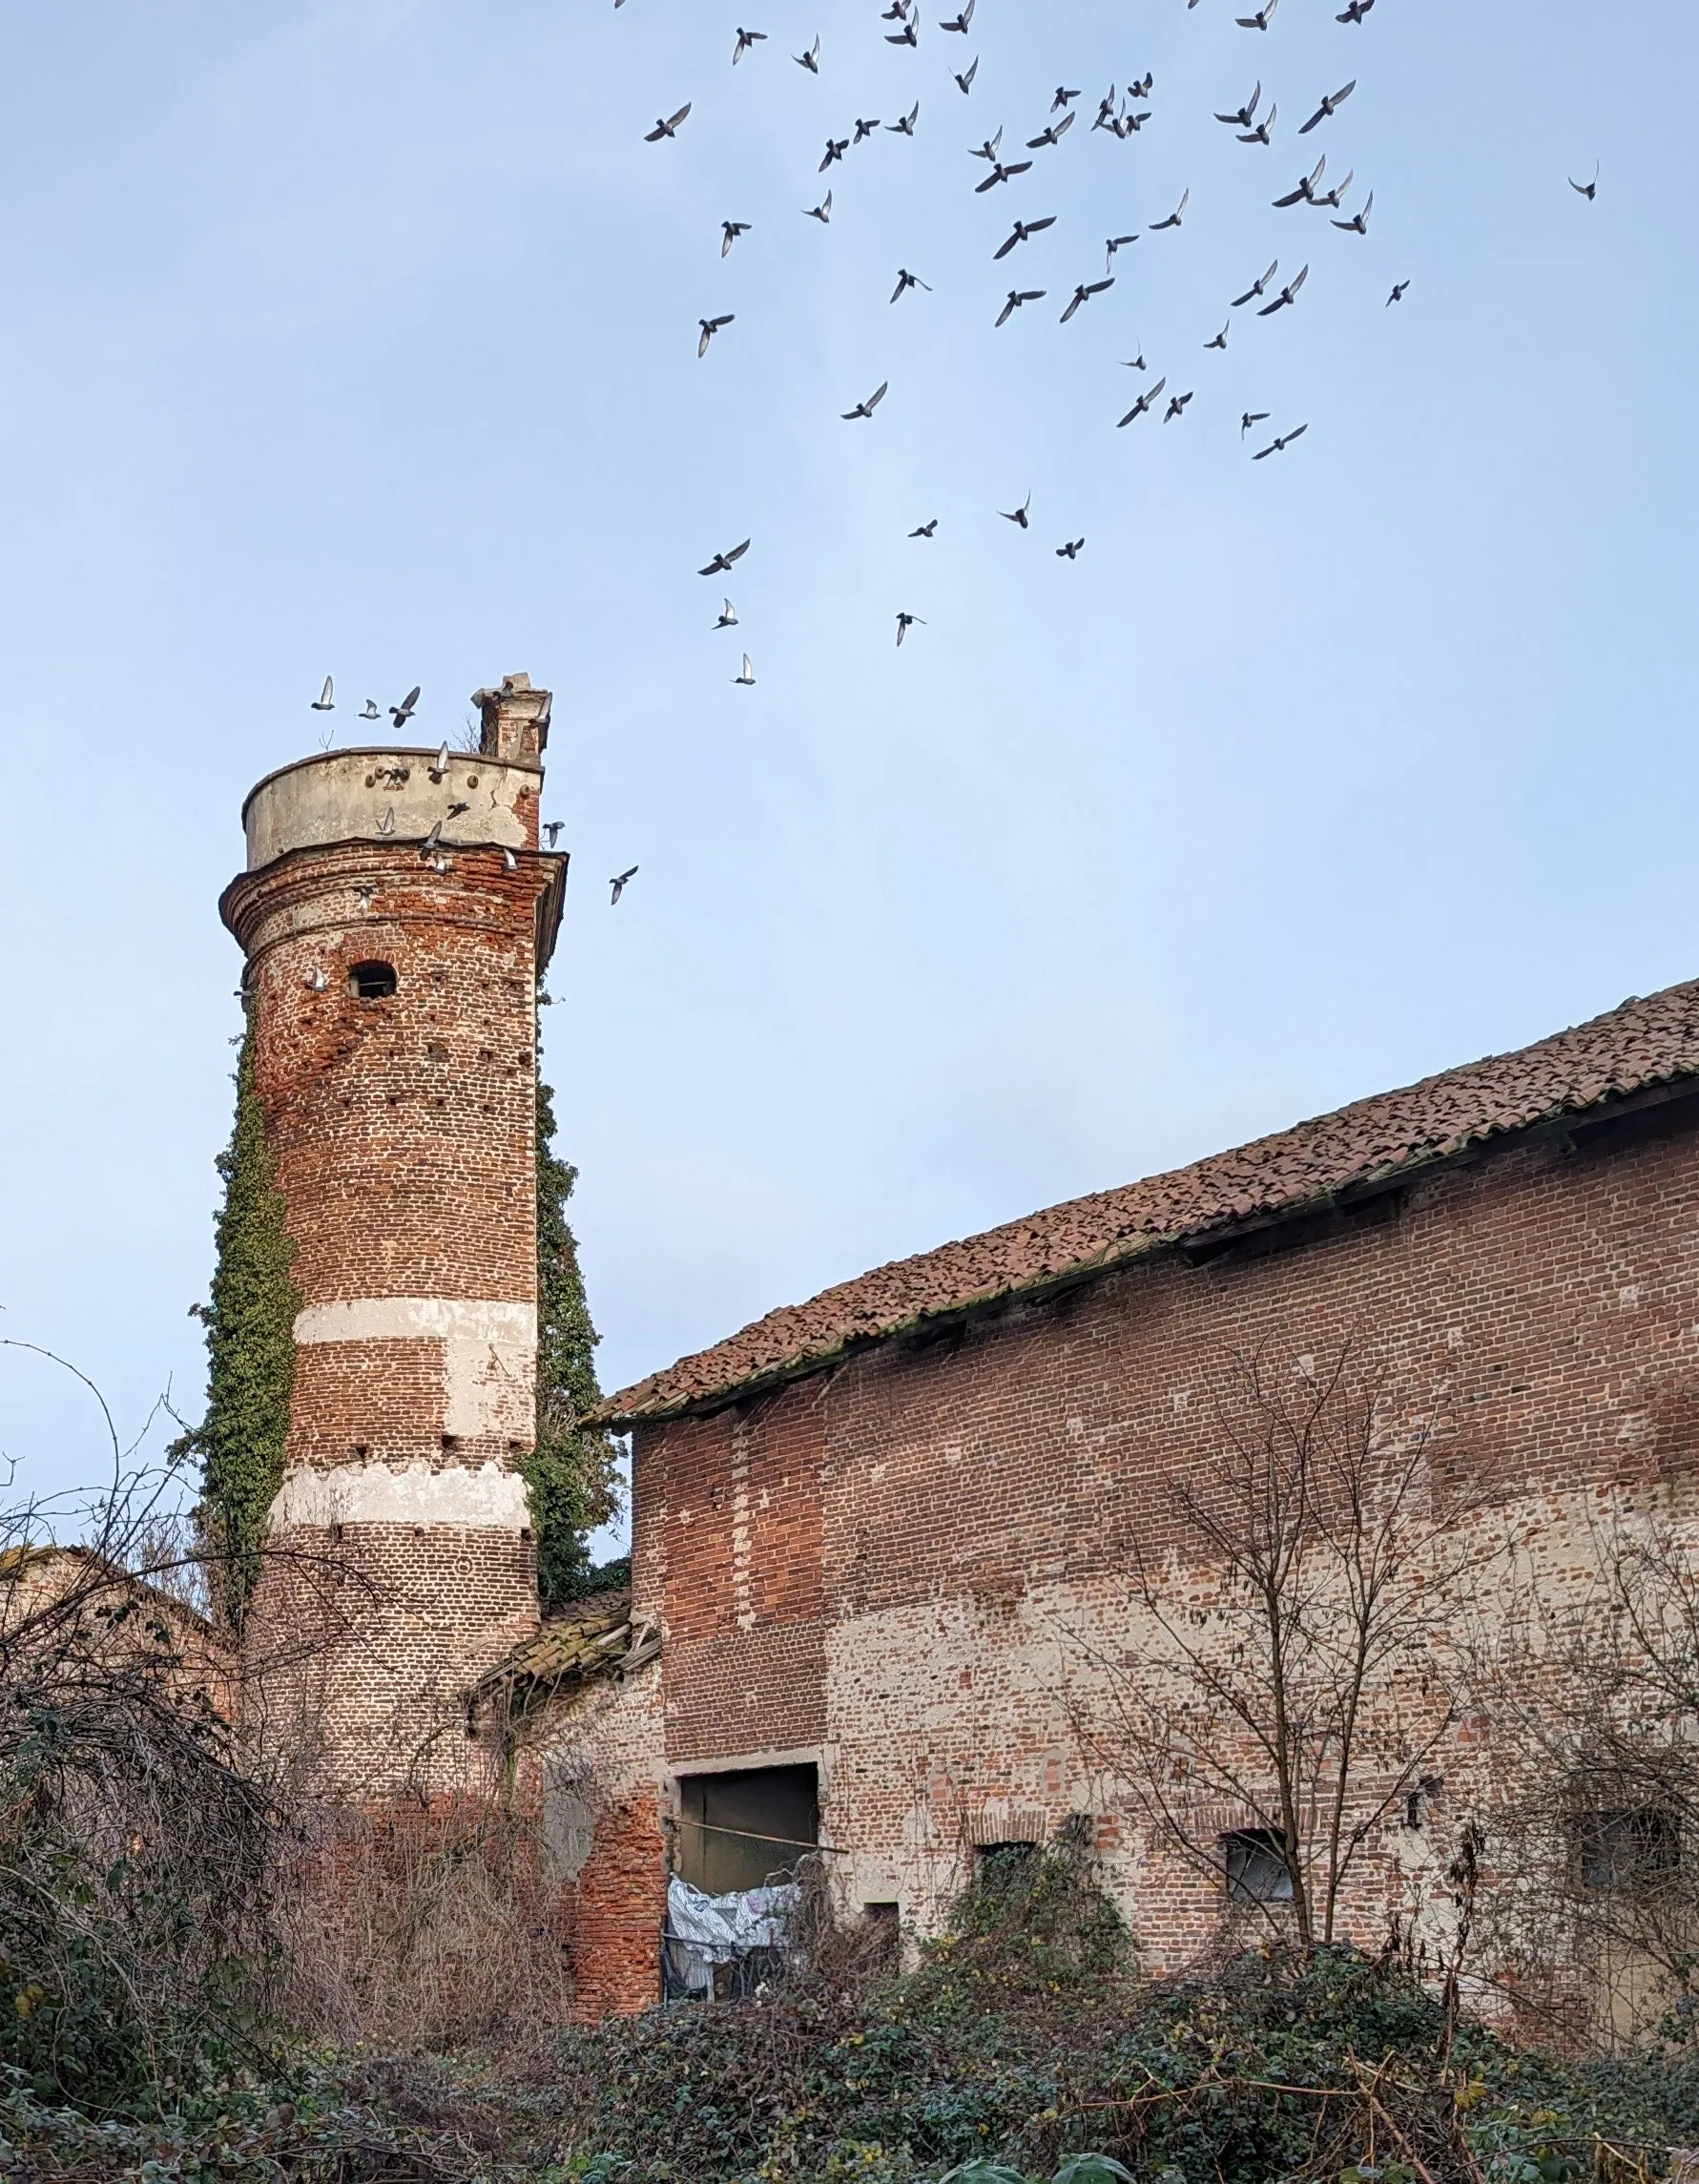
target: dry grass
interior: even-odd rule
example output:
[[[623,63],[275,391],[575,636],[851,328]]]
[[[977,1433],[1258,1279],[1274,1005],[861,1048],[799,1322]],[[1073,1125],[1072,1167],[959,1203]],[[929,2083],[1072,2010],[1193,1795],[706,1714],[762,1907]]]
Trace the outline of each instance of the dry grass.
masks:
[[[342,1805],[318,1813],[285,1862],[277,1892],[277,1916],[286,1969],[280,2007],[287,2023],[344,2046],[408,2052],[472,2048],[498,2040],[508,2052],[544,2041],[567,2017],[573,1991],[568,1940],[549,1909],[535,1826],[486,1799],[408,1798],[378,1814]]]

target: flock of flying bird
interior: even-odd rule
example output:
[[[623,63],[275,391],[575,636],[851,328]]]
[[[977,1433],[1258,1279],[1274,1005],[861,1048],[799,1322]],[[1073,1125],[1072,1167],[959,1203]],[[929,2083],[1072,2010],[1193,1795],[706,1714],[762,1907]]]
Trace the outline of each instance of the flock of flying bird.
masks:
[[[1044,126],[1005,156],[1003,127],[968,152],[987,169],[973,187],[983,197],[1032,172],[1040,156],[1056,149],[1090,107],[1077,105],[1083,92],[1057,85]],[[1343,237],[1367,237],[1376,200],[1372,189],[1354,210],[1347,205],[1356,171],[1330,183],[1326,153],[1271,202],[1278,211],[1320,210]],[[1223,325],[1202,347],[1207,352],[1226,352],[1240,310],[1266,322],[1296,308],[1312,269],[1309,259],[1278,285],[1279,260],[1231,301]],[[1103,96],[1088,130],[1130,138],[1151,118],[1154,77],[1150,72]],[[857,116],[841,135],[828,135],[818,172],[826,176],[878,132],[914,137],[922,111],[917,99],[894,122]],[[1260,76],[1244,103],[1213,115],[1243,145],[1269,149],[1275,141],[1278,103],[1264,104]],[[1117,422],[1122,430],[1153,413],[1169,426],[1183,419],[1197,390],[1171,385],[1167,372],[1140,392]],[[1141,239],[1139,231],[1106,238],[1104,273],[1075,285],[1059,314],[1064,325],[1116,284],[1118,255]],[[887,45],[916,50],[932,24],[922,16],[926,0],[888,0],[881,12]],[[1335,119],[1357,88],[1355,76],[1316,98],[1295,134],[1308,138]],[[991,257],[999,265],[1057,224],[1056,215],[1017,218]],[[1259,464],[1282,455],[1310,430],[1307,420],[1260,437],[1251,459]],[[993,322],[997,330],[1050,294],[1046,286],[1011,286]],[[1252,33],[1268,33],[1282,0],[1241,1],[1236,25]],[[738,67],[770,43],[768,32],[739,25],[732,40],[731,64]],[[675,140],[692,116],[694,102],[686,102],[645,133],[650,145]],[[736,315],[723,310],[698,320],[697,357],[704,360]],[[932,18],[944,37],[970,37],[978,0],[963,0],[956,14]],[[885,382],[839,415],[847,424],[872,422],[891,388]],[[749,539],[713,555],[699,572],[706,579],[729,572],[750,549]],[[1380,0],[1344,0],[1334,20],[1345,27],[1362,27]],[[727,258],[753,227],[747,218],[721,221],[720,257]],[[906,266],[897,269],[891,304],[931,286]],[[1182,228],[1191,196],[1187,188],[1171,214],[1148,225],[1152,236]],[[791,61],[816,77],[822,75],[822,42],[818,35]],[[961,95],[971,97],[981,64],[977,53],[950,77]],[[830,186],[818,203],[802,209],[802,217],[829,227],[835,205]],[[1240,441],[1273,421],[1269,411],[1247,409],[1239,420]],[[904,611],[897,615],[896,641],[900,647],[921,617]],[[1086,544],[1076,537],[1055,548],[1058,558],[1075,561]],[[1024,530],[1029,528],[1030,498],[1020,510],[1000,511]],[[737,628],[739,618],[728,598],[715,629]],[[1402,302],[1411,283],[1400,279],[1385,300],[1389,309]],[[909,532],[910,539],[930,540],[939,529],[936,518]],[[755,672],[746,653],[736,683],[753,686]],[[1590,200],[1597,193],[1598,172],[1590,183],[1570,182]],[[1141,352],[1127,364],[1142,374],[1148,369]]]
[[[973,188],[982,197],[1033,171],[1038,154],[1057,149],[1081,117],[1081,89],[1057,85],[1044,127],[1021,144],[1027,157],[1004,157],[1002,127],[968,153],[987,169]],[[1376,199],[1371,190],[1355,211],[1345,210],[1356,170],[1328,185],[1326,153],[1271,203],[1283,213],[1303,207],[1331,213],[1331,227],[1349,237],[1366,238]],[[1278,259],[1230,302],[1222,329],[1202,345],[1205,352],[1225,352],[1240,310],[1269,321],[1295,307],[1312,270],[1308,260],[1277,288]],[[1118,256],[1148,233],[1159,235],[1182,229],[1191,196],[1188,187],[1172,212],[1147,228],[1106,238],[1103,276],[1075,284],[1058,321],[1069,324],[1087,305],[1115,285]],[[1154,76],[1150,71],[1121,90],[1112,85],[1099,104],[1089,129],[1129,139],[1151,118]],[[1243,104],[1213,115],[1242,145],[1268,148],[1274,144],[1279,106],[1264,102],[1260,76]],[[917,99],[894,121],[857,117],[846,135],[827,137],[818,172],[824,176],[878,132],[914,137],[922,107]],[[1158,412],[1166,425],[1184,418],[1196,389],[1171,390],[1166,372],[1142,390],[1117,423],[1120,430]],[[919,48],[923,0],[887,0],[881,19],[899,27],[883,34],[893,48]],[[991,257],[997,265],[1058,224],[1056,215],[1017,218]],[[1320,96],[1295,134],[1308,137],[1334,119],[1357,88],[1354,77]],[[1002,330],[1019,313],[1049,296],[1046,287],[1010,287],[992,324]],[[1251,455],[1257,464],[1282,455],[1310,430],[1307,420],[1272,434]],[[714,553],[697,572],[705,580],[731,573],[752,549],[747,539]],[[697,359],[706,359],[716,339],[736,321],[735,312],[723,311],[698,320]],[[694,114],[689,100],[644,134],[650,145],[674,141]],[[847,425],[873,421],[891,389],[885,382],[839,415]],[[738,26],[730,56],[735,68],[770,41],[767,32]],[[978,0],[964,0],[953,16],[937,19],[941,33],[970,36]],[[1282,0],[1267,0],[1234,21],[1247,31],[1267,32]],[[895,306],[913,292],[932,293],[931,284],[900,266],[889,302]],[[746,219],[721,221],[719,257],[728,258],[754,224]],[[1362,26],[1379,0],[1348,0],[1334,19],[1342,26]],[[981,66],[977,53],[950,77],[962,96],[971,97]],[[823,72],[819,35],[791,59],[816,78]],[[803,218],[830,226],[835,195],[829,186],[818,203],[801,210]],[[421,693],[417,688],[388,713],[398,732],[410,720]],[[1017,508],[998,512],[1024,533],[1031,530],[1031,494]],[[925,619],[905,609],[895,615],[897,647]],[[1269,411],[1246,410],[1239,420],[1240,440],[1272,421]],[[422,857],[445,870],[438,824],[422,847]],[[1057,558],[1073,563],[1086,548],[1084,536],[1066,540],[1054,550]],[[638,869],[635,865],[610,880],[611,901],[616,905]],[[728,596],[713,629],[736,629],[740,619]],[[907,533],[914,542],[935,540],[940,521],[935,516]],[[1588,182],[1569,178],[1571,188],[1590,201],[1598,197],[1599,170]],[[313,711],[334,711],[334,685],[328,676]],[[751,687],[756,679],[747,652],[735,683]],[[1393,285],[1385,308],[1401,303],[1411,283],[1405,279]],[[358,718],[376,721],[383,712],[369,697]],[[1149,369],[1141,350],[1125,366],[1143,374]],[[437,765],[445,773],[450,753],[445,743]],[[549,846],[561,829],[549,824]]]
[[[1042,128],[1005,154],[1003,126],[968,153],[987,170],[972,185],[984,197],[1031,173],[1042,155],[1055,151],[1091,108],[1080,105],[1082,89],[1058,84]],[[1355,173],[1328,185],[1326,154],[1273,202],[1283,212],[1302,207],[1329,213],[1335,229],[1357,239],[1367,235],[1374,206],[1372,190],[1356,210],[1346,209]],[[1236,313],[1254,305],[1254,316],[1268,321],[1295,308],[1309,278],[1309,261],[1278,285],[1278,260],[1231,302],[1224,324],[1203,346],[1206,352],[1226,352]],[[1155,76],[1150,71],[1102,96],[1087,134],[1101,131],[1120,139],[1134,137],[1151,117]],[[818,169],[825,177],[878,132],[914,137],[922,106],[916,99],[893,121],[857,116],[841,135],[828,135]],[[1214,115],[1243,145],[1272,146],[1279,109],[1272,99],[1265,109],[1261,78],[1241,105]],[[1106,238],[1103,275],[1074,284],[1058,316],[1064,326],[1116,284],[1118,256],[1142,239],[1138,230]],[[1166,372],[1140,392],[1117,422],[1123,430],[1154,412],[1169,426],[1184,418],[1196,390],[1171,386]],[[882,10],[887,45],[915,50],[921,42],[923,0],[888,0]],[[991,256],[999,265],[1059,223],[1055,214],[1017,218]],[[1355,76],[1318,98],[1295,133],[1309,137],[1334,118],[1357,88]],[[1047,286],[1017,284],[1009,288],[992,322],[996,330],[1050,295]],[[693,116],[694,100],[655,118],[643,140],[656,146],[675,140]],[[1308,432],[1308,422],[1295,423],[1268,436],[1252,453],[1258,464],[1283,454]],[[697,321],[697,357],[704,360],[737,316],[724,309]],[[839,414],[846,425],[872,422],[891,391],[888,380]],[[732,39],[731,65],[738,67],[770,42],[767,31],[738,25]],[[942,35],[970,38],[978,0],[963,0],[955,14],[935,18]],[[715,553],[698,572],[705,579],[729,573],[752,547],[747,540]],[[1281,0],[1267,0],[1234,19],[1247,31],[1267,32]],[[908,266],[898,267],[890,304],[932,287]],[[1148,225],[1151,236],[1181,230],[1191,199],[1189,187],[1170,215]],[[722,220],[719,256],[726,259],[753,228],[751,220]],[[978,52],[950,73],[958,94],[971,98],[981,65]],[[1343,26],[1362,26],[1379,0],[1348,0],[1335,19]],[[818,78],[822,73],[822,42],[818,34],[791,61]],[[802,217],[829,227],[835,205],[830,186],[817,204],[802,209]],[[1240,420],[1240,439],[1272,421],[1270,411],[1247,410]],[[904,609],[895,619],[899,648],[922,618]],[[1024,532],[1030,529],[1031,495],[1019,509],[999,511]],[[1084,536],[1056,546],[1056,557],[1073,563],[1086,548]],[[729,597],[714,628],[723,630],[739,626]],[[908,533],[912,540],[932,540],[939,530],[936,517]],[[756,673],[746,652],[736,683],[752,687]],[[1410,283],[1400,281],[1388,299],[1388,308],[1401,301]],[[1142,353],[1128,361],[1129,369],[1148,371]]]

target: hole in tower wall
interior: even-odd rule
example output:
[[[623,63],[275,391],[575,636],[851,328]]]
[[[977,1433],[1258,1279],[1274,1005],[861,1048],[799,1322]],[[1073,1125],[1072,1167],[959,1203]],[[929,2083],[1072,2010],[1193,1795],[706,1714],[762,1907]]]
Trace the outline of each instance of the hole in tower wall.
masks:
[[[348,974],[348,988],[352,995],[363,1000],[375,1000],[392,997],[397,989],[397,974],[393,966],[383,962],[368,961],[352,966]]]

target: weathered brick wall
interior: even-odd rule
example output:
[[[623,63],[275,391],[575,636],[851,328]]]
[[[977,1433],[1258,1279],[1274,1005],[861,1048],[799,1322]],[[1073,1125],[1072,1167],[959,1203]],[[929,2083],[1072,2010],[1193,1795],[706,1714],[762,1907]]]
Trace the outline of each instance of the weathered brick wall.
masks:
[[[439,1796],[500,1785],[499,1768],[468,1735],[467,1692],[476,1679],[536,1630],[535,1544],[507,1528],[370,1523],[335,1527],[294,1525],[274,1531],[245,1629],[244,1714],[248,1729],[302,1787],[360,1798],[383,1798],[404,1790]]]
[[[1190,1552],[1170,1491],[1215,1448],[1213,1394],[1231,1353],[1326,1359],[1349,1342],[1362,1377],[1379,1380],[1389,1430],[1432,1422],[1435,1489],[1489,1481],[1508,1534],[1555,1581],[1585,1566],[1585,1509],[1601,1493],[1653,1494],[1689,1510],[1699,1452],[1699,1173],[1693,1134],[1672,1117],[1587,1151],[1536,1138],[1431,1173],[1396,1200],[1282,1251],[1248,1244],[1193,1266],[1175,1256],[1115,1274],[1044,1304],[1016,1305],[926,1343],[888,1342],[824,1375],[709,1418],[639,1428],[635,1454],[637,1552],[666,1623],[664,1766],[750,1763],[777,1751],[815,1753],[822,1768],[822,1835],[849,1854],[831,1862],[845,1902],[899,1900],[912,1927],[932,1929],[980,1841],[1032,1836],[1089,1809],[1111,1881],[1157,1961],[1195,1948],[1220,1919],[1220,1893],[1139,1835],[1128,1798],[1082,1754],[1069,1713],[1093,1701],[1084,1653],[1113,1656],[1138,1636],[1127,1578],[1129,1556]],[[1388,1822],[1352,1900],[1351,1922],[1373,1939],[1435,1862],[1437,1835]],[[1448,1748],[1446,1799],[1460,1811],[1475,1777],[1467,1729]]]
[[[643,1550],[665,1558],[663,1608],[668,1637],[663,1658],[668,1758],[675,1762],[711,1758],[732,1742],[748,1752],[777,1752],[817,1745],[824,1734],[821,1494],[825,1458],[823,1383],[817,1383],[777,1404],[756,1404],[720,1421],[681,1423],[671,1430],[660,1465],[644,1451],[634,1499]]]
[[[517,1794],[541,1819],[543,1838],[558,1859],[565,1847],[572,1852],[570,1871],[554,1872],[554,1915],[570,1953],[573,1980],[570,2014],[584,2021],[642,2010],[660,1999],[659,1957],[674,1813],[661,1758],[664,1739],[662,1680],[658,1662],[652,1661],[622,1685],[599,1684],[551,1707],[521,1728],[516,1769]],[[549,1804],[562,1796],[571,1800],[570,1833],[562,1830]]]

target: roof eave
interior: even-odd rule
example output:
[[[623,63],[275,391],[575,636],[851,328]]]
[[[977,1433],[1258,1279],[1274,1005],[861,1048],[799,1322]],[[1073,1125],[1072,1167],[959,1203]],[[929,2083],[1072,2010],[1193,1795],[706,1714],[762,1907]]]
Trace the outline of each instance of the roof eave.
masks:
[[[1563,1104],[1507,1129],[1487,1128],[1438,1145],[1403,1161],[1388,1162],[1357,1177],[1344,1189],[1314,1193],[1239,1220],[1208,1223],[1170,1234],[1145,1233],[1112,1245],[1060,1271],[1007,1283],[788,1359],[781,1364],[687,1396],[646,1403],[642,1391],[670,1376],[662,1373],[608,1400],[593,1415],[593,1421],[622,1432],[693,1417],[705,1417],[827,1372],[881,1344],[978,1319],[1013,1302],[1036,1301],[1104,1278],[1134,1262],[1167,1254],[1179,1255],[1201,1244],[1230,1244],[1335,1208],[1349,1209],[1439,1170],[1463,1164],[1482,1154],[1567,1133],[1577,1122],[1653,1107],[1694,1091],[1699,1072],[1680,1071],[1626,1094],[1607,1093],[1585,1105]]]

